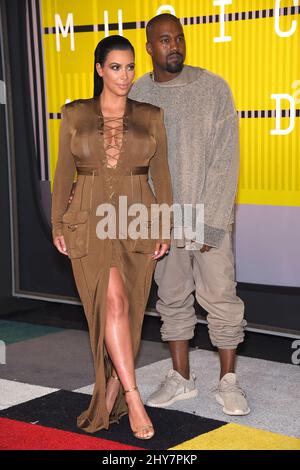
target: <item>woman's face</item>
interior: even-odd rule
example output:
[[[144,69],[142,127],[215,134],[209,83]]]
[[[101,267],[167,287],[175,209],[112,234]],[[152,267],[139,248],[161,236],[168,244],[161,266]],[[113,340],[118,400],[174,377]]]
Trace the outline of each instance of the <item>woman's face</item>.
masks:
[[[112,50],[107,56],[103,68],[98,62],[96,65],[97,72],[103,79],[104,87],[112,93],[118,96],[123,96],[127,95],[132,84],[135,75],[134,68],[134,56],[132,50],[127,50],[123,51],[119,50]]]

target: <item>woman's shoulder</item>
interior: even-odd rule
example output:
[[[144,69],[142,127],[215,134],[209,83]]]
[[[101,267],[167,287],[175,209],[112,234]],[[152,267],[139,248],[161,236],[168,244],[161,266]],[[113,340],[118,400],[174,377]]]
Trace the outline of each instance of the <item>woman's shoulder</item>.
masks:
[[[88,98],[90,99],[77,99],[66,103],[61,107],[62,111],[66,110],[68,114],[72,113],[71,114],[84,111],[89,111],[91,108],[93,104],[94,100],[93,98]]]

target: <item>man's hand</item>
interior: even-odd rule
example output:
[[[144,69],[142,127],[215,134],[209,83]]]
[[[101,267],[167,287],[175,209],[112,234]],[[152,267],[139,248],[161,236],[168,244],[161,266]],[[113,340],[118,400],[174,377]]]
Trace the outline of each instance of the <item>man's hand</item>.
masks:
[[[212,247],[205,244],[203,244],[202,248],[200,250],[201,253],[208,252],[210,251]]]
[[[76,182],[73,182],[72,188],[71,191],[68,202],[69,206],[70,205],[73,199],[75,192],[76,186]]]
[[[62,235],[54,238],[53,242],[55,246],[60,253],[68,256],[68,255],[65,243],[64,236]]]
[[[152,259],[158,259],[165,255],[168,250],[170,245],[168,244],[158,242],[157,244],[156,242],[155,251],[153,255],[152,254]]]

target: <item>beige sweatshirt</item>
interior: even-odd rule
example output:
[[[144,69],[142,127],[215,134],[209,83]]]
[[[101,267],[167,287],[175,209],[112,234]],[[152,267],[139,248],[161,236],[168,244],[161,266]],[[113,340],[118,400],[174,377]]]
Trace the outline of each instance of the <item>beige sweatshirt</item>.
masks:
[[[234,203],[237,185],[239,160],[238,137],[238,119],[229,87],[222,78],[208,71],[198,67],[184,66],[182,72],[175,78],[167,82],[154,82],[149,73],[141,77],[134,85],[129,95],[132,99],[153,104],[164,109],[165,120],[168,142],[168,158],[172,181],[174,202],[181,204],[204,204],[204,242],[211,246],[219,246],[229,226],[233,221]]]

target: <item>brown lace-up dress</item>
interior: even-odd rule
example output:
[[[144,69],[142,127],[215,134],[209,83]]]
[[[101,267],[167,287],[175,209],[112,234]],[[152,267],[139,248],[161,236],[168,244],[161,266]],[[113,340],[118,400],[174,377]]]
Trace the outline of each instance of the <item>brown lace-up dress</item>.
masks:
[[[169,238],[131,240],[122,224],[118,222],[121,209],[119,196],[126,196],[128,207],[135,203],[142,203],[149,207],[153,203],[163,203],[172,204],[171,182],[167,160],[167,148],[162,109],[153,106],[127,99],[126,108],[123,118],[104,118],[101,112],[99,97],[86,100],[78,100],[63,106],[61,111],[62,117],[61,121],[58,159],[53,186],[52,207],[52,218],[53,238],[59,235],[64,235],[77,287],[84,309],[88,324],[95,369],[95,385],[89,408],[78,417],[77,423],[80,428],[91,433],[104,428],[108,428],[110,423],[117,422],[127,409],[121,389],[110,416],[108,415],[105,404],[106,383],[111,373],[112,365],[104,344],[106,297],[110,266],[117,266],[123,278],[129,301],[130,324],[135,356],[139,347],[143,317],[149,294],[155,263],[151,256],[157,241],[169,242]],[[100,205],[110,203],[116,210],[116,237],[99,238],[96,231],[104,214]],[[69,196],[76,172],[77,176],[76,190],[72,202],[68,207]],[[150,228],[153,222],[148,214],[147,219],[141,222]],[[154,195],[148,182],[148,173],[150,173],[155,191]]]

